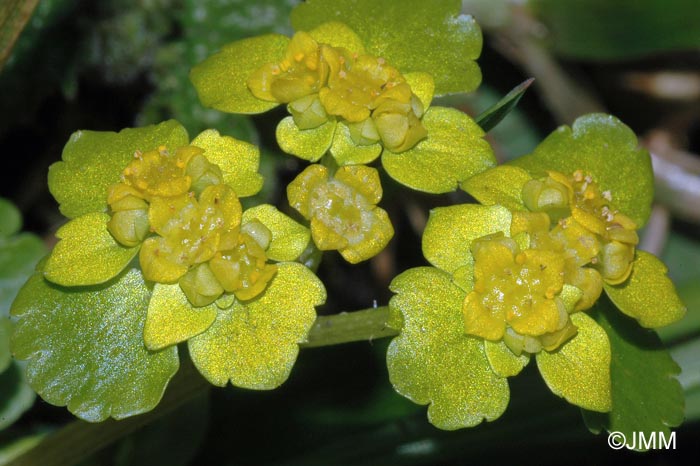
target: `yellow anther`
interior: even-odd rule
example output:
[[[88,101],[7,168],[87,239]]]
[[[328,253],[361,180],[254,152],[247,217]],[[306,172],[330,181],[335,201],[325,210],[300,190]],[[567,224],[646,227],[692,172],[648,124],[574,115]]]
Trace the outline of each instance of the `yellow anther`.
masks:
[[[515,258],[515,262],[519,265],[521,265],[525,263],[527,258],[524,253],[518,253]]]
[[[301,62],[304,58],[304,53],[300,52],[294,55],[294,60],[297,62]]]

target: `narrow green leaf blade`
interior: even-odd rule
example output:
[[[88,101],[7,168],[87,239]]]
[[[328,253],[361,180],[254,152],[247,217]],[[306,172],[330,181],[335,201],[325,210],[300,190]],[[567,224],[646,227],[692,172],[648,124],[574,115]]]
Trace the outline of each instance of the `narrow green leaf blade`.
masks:
[[[486,132],[490,131],[493,128],[514,109],[531,84],[534,82],[534,78],[529,78],[514,88],[499,101],[475,118],[476,123]]]

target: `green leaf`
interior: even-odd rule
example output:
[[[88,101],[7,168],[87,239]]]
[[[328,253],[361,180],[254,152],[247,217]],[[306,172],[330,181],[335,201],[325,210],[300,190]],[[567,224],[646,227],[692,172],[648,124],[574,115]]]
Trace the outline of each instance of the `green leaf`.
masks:
[[[263,186],[263,178],[258,172],[260,161],[260,150],[252,144],[219,134],[216,130],[210,129],[201,133],[192,141],[190,145],[205,149],[204,154],[210,162],[218,165],[222,171],[224,183],[233,188],[238,197],[245,197],[257,194]]]
[[[289,39],[285,36],[277,34],[268,34],[234,42],[224,46],[222,50],[195,66],[190,73],[190,78],[197,92],[202,105],[220,110],[225,112],[251,114],[261,113],[276,107],[279,103],[260,100],[251,93],[247,86],[247,81],[250,75],[265,64],[277,61],[284,55]]]
[[[200,372],[214,385],[225,386],[229,380],[236,386],[260,390],[273,389],[282,384],[288,377],[299,351],[298,344],[304,342],[316,316],[314,307],[323,304],[327,295],[321,281],[308,269],[298,263],[280,263],[277,273],[263,294],[245,303],[235,302],[232,308],[220,310],[215,322],[207,331],[189,340],[188,344],[192,360]]]
[[[636,136],[629,127],[613,116],[602,114],[590,114],[578,118],[571,127],[561,126],[546,138],[531,154],[514,160],[510,163],[525,169],[536,177],[546,176],[546,170],[556,170],[568,175],[579,169],[591,174],[594,180],[598,182],[602,191],[609,190],[612,195],[612,205],[630,218],[640,227],[644,225],[649,217],[653,195],[653,175],[650,158],[646,150],[639,148]]]
[[[377,143],[369,145],[357,145],[351,138],[349,127],[342,123],[338,123],[335,132],[330,149],[330,151],[339,166],[347,165],[368,164],[378,158],[381,153],[383,148],[381,144]]]
[[[477,425],[485,419],[490,421],[499,417],[506,409],[509,399],[508,381],[494,373],[484,352],[483,340],[465,335],[462,313],[462,302],[466,293],[453,284],[449,275],[435,268],[423,267],[408,270],[394,279],[390,287],[397,295],[390,300],[390,307],[399,310],[403,316],[403,326],[400,335],[391,342],[387,354],[389,377],[397,392],[419,404],[429,404],[428,417],[431,423],[440,428],[450,430]]]
[[[0,373],[6,370],[12,362],[12,358],[9,344],[13,326],[11,321],[6,316],[0,316]]]
[[[11,304],[22,285],[33,272],[36,264],[47,252],[47,248],[41,239],[35,235],[28,233],[23,233],[9,238],[0,238],[0,316],[6,316]]]
[[[684,416],[683,391],[676,377],[680,370],[654,332],[640,328],[635,321],[619,314],[607,300],[603,299],[598,302],[596,313],[591,314],[608,335],[612,351],[611,370],[612,392],[612,411],[608,413],[596,413],[583,410],[584,419],[589,429],[597,433],[603,430],[622,432],[630,440],[634,432],[663,432],[667,437],[670,433],[669,427],[676,427],[682,423]]]
[[[472,196],[481,203],[487,205],[499,204],[509,209],[517,211],[526,210],[522,198],[522,189],[525,183],[533,178],[526,171],[520,168],[507,165],[501,165],[469,178],[461,184],[461,188]]]
[[[419,0],[406,0],[399,2],[392,0],[310,0],[299,5],[292,11],[291,19],[294,29],[308,31],[328,21],[340,21],[351,27],[362,39],[368,54],[384,58],[403,73],[420,71],[432,74],[435,79],[435,92],[439,95],[458,92],[468,92],[474,90],[481,81],[481,73],[475,60],[480,54],[482,46],[481,30],[471,16],[460,15],[461,4],[460,0],[449,0],[438,2],[427,2]]]
[[[295,124],[292,117],[288,116],[279,122],[276,131],[276,139],[281,149],[285,152],[291,154],[308,161],[315,162],[319,160],[326,152],[330,147],[333,139],[337,124],[335,121],[329,121],[319,127],[311,129],[301,130]]]
[[[135,152],[152,150],[162,145],[172,148],[184,146],[189,142],[186,130],[175,119],[163,123],[139,128],[128,128],[118,132],[78,131],[72,134],[63,151],[62,160],[50,166],[48,177],[49,189],[59,204],[59,208],[64,215],[70,218],[78,217],[87,213],[106,211],[108,188],[113,184],[119,182],[121,173],[133,158]]]
[[[680,320],[686,314],[686,308],[678,296],[671,280],[666,276],[667,270],[666,266],[653,255],[637,249],[630,277],[620,285],[614,285],[604,284],[605,291],[615,305],[625,314],[638,320],[641,325],[648,328],[661,327]]]
[[[423,117],[422,122],[428,133],[428,137],[409,150],[396,154],[385,149],[382,156],[382,163],[388,174],[397,181],[413,189],[431,193],[443,193],[455,190],[459,183],[478,173],[495,166],[496,162],[493,152],[487,141],[483,139],[484,133],[478,125],[467,115],[455,109],[439,107],[431,107]]]
[[[246,223],[256,219],[266,226],[272,234],[272,239],[266,253],[269,258],[275,261],[294,261],[302,254],[308,245],[310,240],[310,233],[309,229],[293,220],[273,206],[268,204],[264,204],[246,210],[243,214],[242,223]]]
[[[578,330],[577,335],[553,352],[543,351],[537,354],[536,359],[538,367],[543,378],[553,393],[564,398],[572,404],[594,411],[606,412],[612,409],[610,369],[611,354],[610,343],[604,330],[590,317],[582,312],[571,314],[571,320]]]
[[[56,245],[48,258],[44,271],[45,277],[52,282],[64,286],[83,286],[103,283],[111,279],[121,272],[138,253],[140,246],[128,248],[118,243],[108,231],[107,224],[111,217],[106,213],[92,212],[71,220],[57,231],[56,235],[60,240]]]
[[[512,216],[506,207],[498,206],[483,206],[471,204],[454,205],[431,210],[429,219],[423,235],[422,246],[424,256],[432,265],[447,272],[452,273],[463,266],[472,264],[473,260],[470,249],[472,241],[483,236],[499,232],[503,232],[505,236],[509,236]]]
[[[9,200],[0,197],[0,238],[7,237],[16,233],[21,229],[22,223],[21,213]]]
[[[86,421],[97,422],[110,417],[120,419],[149,411],[155,407],[161,398],[167,384],[179,367],[177,349],[173,347],[157,352],[148,351],[143,342],[143,330],[150,293],[138,269],[130,269],[105,286],[76,289],[66,289],[46,281],[40,273],[35,274],[21,290],[12,307],[12,314],[19,318],[12,341],[13,351],[17,359],[28,360],[26,371],[28,382],[40,396],[49,403],[61,406],[67,405],[69,411]]]
[[[195,308],[191,305],[181,288],[179,284],[164,284],[156,283],[153,288],[153,292],[149,302],[143,335],[144,343],[149,350],[159,350],[186,340],[205,331],[214,322],[217,312],[217,307],[214,303],[207,306]]]
[[[35,393],[26,382],[19,364],[12,363],[4,372],[0,373],[0,430],[12,425],[22,414],[32,407],[36,397]]]
[[[535,0],[529,3],[534,8],[538,18],[542,20],[550,32],[552,45],[559,54],[576,59],[593,60],[611,60],[632,59],[667,51],[696,49],[700,41],[700,30],[696,19],[700,17],[700,3],[694,0],[668,0],[661,2],[654,0],[619,0],[615,2],[604,0],[588,0],[584,2],[563,2],[556,0]]]
[[[534,82],[534,78],[529,78],[514,88],[499,101],[475,118],[476,123],[486,132],[489,131],[500,123],[516,106],[530,85]]]

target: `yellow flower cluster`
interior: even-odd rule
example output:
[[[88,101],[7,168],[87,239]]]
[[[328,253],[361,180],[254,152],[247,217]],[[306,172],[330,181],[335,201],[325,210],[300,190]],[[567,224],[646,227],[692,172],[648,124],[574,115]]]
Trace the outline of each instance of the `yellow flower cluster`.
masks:
[[[222,173],[218,166],[209,162],[198,147],[184,146],[171,153],[164,147],[144,153],[136,152],[135,159],[124,169],[121,182],[109,187],[108,203],[113,213],[107,227],[117,241],[126,246],[135,246],[142,243],[139,259],[146,280],[162,283],[179,283],[191,303],[197,307],[212,303],[224,293],[232,293],[240,300],[252,299],[263,291],[276,272],[276,265],[267,264],[266,250],[271,240],[271,233],[263,224],[255,220],[241,225],[242,209],[236,193],[228,186],[222,183]]]
[[[298,128],[307,129],[316,128],[335,116],[348,125],[352,139],[357,145],[369,145],[381,141],[386,148],[394,152],[401,152],[411,148],[428,134],[420,121],[424,111],[423,105],[399,71],[380,58],[354,53],[346,49],[318,43],[306,32],[297,32],[290,41],[284,58],[278,63],[268,63],[253,73],[247,81],[248,89],[259,99],[287,104]]]
[[[579,170],[568,176],[551,170],[546,178],[528,181],[523,187],[522,198],[527,211],[514,213],[509,239],[499,235],[491,235],[475,240],[471,247],[474,260],[474,290],[466,296],[463,306],[466,332],[492,341],[501,340],[518,356],[523,351],[534,354],[542,349],[552,351],[577,333],[568,314],[590,308],[600,296],[604,282],[615,285],[624,282],[631,273],[638,238],[634,221],[610,207],[612,196],[608,191],[601,192],[593,178]]]
[[[306,169],[286,188],[290,205],[311,221],[311,232],[314,242],[320,250],[338,250],[349,263],[357,263],[372,257],[381,251],[393,236],[394,231],[386,211],[376,206],[382,196],[382,189],[376,169],[361,165],[340,167],[332,177],[327,168],[321,165],[313,164]]]

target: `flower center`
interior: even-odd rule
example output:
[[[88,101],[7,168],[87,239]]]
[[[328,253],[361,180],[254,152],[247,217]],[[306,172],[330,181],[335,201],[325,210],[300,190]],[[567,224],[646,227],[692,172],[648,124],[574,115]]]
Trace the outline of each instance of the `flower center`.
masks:
[[[552,251],[529,249],[522,250],[514,240],[499,234],[484,237],[474,241],[471,248],[474,259],[474,289],[465,299],[463,306],[466,333],[492,340],[503,339],[514,352],[518,354],[523,351],[536,352],[543,348],[554,349],[576,332],[569,319],[566,306],[561,296],[564,289],[564,258]]]
[[[635,247],[639,240],[635,224],[630,218],[616,210],[612,205],[613,197],[611,191],[602,191],[592,177],[579,169],[569,176],[553,171],[548,172],[548,177],[540,180],[532,180],[525,184],[522,195],[526,207],[533,212],[545,212],[553,222],[557,222],[559,226],[553,230],[554,238],[575,256],[579,265],[590,264],[598,270],[605,281],[611,284],[619,284],[626,280],[631,273],[634,256]],[[595,249],[595,255],[588,254]]]
[[[263,291],[276,272],[276,266],[267,264],[266,250],[271,240],[271,232],[257,220],[241,226],[242,207],[235,192],[227,185],[222,184],[222,172],[218,166],[209,162],[198,147],[187,146],[177,149],[173,155],[163,146],[156,151],[135,154],[135,160],[125,168],[121,182],[109,187],[108,202],[113,214],[107,227],[117,241],[127,246],[140,246],[140,263],[145,279],[160,283],[178,283],[192,304],[199,307],[210,304],[225,292],[232,293],[240,300],[252,299]]]

